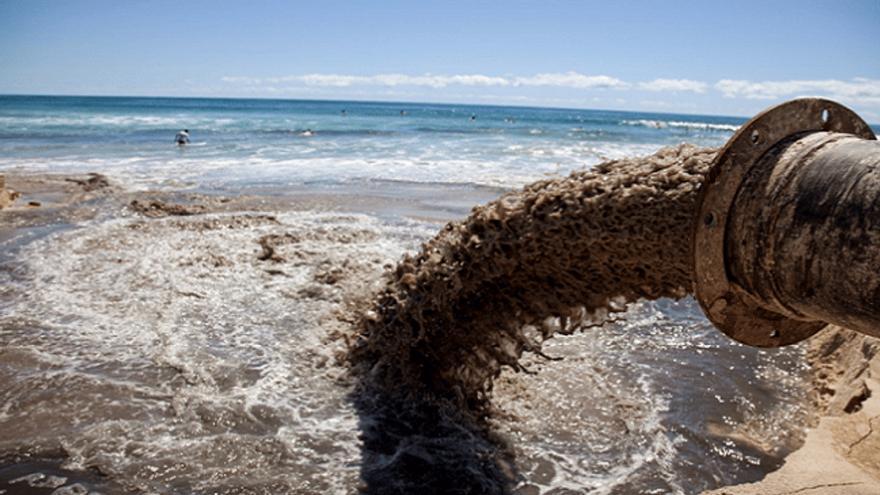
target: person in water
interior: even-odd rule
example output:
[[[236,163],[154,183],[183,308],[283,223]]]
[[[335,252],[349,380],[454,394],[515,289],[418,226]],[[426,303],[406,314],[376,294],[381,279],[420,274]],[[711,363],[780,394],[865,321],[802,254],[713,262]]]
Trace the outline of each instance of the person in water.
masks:
[[[183,146],[190,143],[189,130],[185,129],[178,132],[175,137],[175,141],[179,146]]]

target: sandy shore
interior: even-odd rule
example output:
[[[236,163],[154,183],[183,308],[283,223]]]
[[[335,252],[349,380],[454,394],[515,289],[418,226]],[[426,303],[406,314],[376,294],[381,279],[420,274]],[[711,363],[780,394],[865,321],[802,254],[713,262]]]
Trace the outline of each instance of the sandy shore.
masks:
[[[880,494],[880,388],[880,341],[837,328],[830,328],[813,339],[810,345],[809,359],[813,370],[816,406],[821,413],[821,420],[809,431],[804,445],[788,457],[783,467],[759,482],[723,488],[706,493],[715,495],[764,494]],[[3,220],[0,224],[0,245],[12,246],[75,223],[124,213],[156,217],[226,211],[287,211],[340,209],[340,191],[325,192],[299,191],[289,195],[248,195],[225,197],[207,194],[167,192],[129,192],[120,190],[101,176],[7,175],[0,193]],[[440,198],[433,204],[413,202],[410,198],[365,194],[361,192],[349,194],[345,205],[352,211],[383,213],[438,220],[451,213],[467,212],[466,204],[474,204],[492,196],[492,191],[464,193],[461,198]],[[51,489],[6,484],[28,459],[0,459],[0,493],[51,494]],[[93,489],[108,488],[95,473],[79,475],[58,469],[56,473]],[[438,207],[447,209],[441,216],[436,213]],[[8,190],[14,190],[19,195],[15,198]]]
[[[770,474],[760,482],[734,486],[711,491],[706,495],[782,495],[786,494],[835,495],[849,494],[864,495],[880,493],[880,383],[880,341],[837,327],[830,327],[811,340],[808,356],[814,373],[815,401],[822,414],[818,424],[808,431],[804,445],[788,457],[782,468]]]

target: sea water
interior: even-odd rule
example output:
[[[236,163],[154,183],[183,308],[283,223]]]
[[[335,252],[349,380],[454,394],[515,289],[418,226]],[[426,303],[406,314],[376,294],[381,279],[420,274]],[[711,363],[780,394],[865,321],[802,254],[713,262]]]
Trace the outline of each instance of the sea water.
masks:
[[[208,188],[233,188],[243,186],[382,181],[517,187],[549,175],[562,174],[609,159],[650,153],[662,146],[684,141],[707,146],[721,145],[744,120],[738,118],[583,110],[488,106],[318,101],[165,98],[120,98],[0,96],[0,169],[21,169],[31,171],[99,171],[141,187],[187,184]],[[188,128],[193,143],[182,149],[173,144],[174,134]]]
[[[336,317],[352,302],[382,289],[382,273],[433,236],[443,223],[397,204],[378,216],[339,201],[334,211],[212,213],[183,218],[145,219],[132,213],[100,218],[13,247],[0,265],[0,460],[11,463],[16,455],[58,458],[73,472],[94,468],[119,485],[147,493],[356,493],[366,466],[434,456],[441,451],[393,451],[381,455],[364,446],[364,432],[383,424],[351,401],[352,381],[338,359],[345,349],[346,323]],[[681,141],[720,146],[743,121],[735,118],[531,108],[379,103],[134,98],[0,97],[0,172],[102,172],[127,189],[196,190],[220,195],[259,191],[368,191],[411,201],[444,199],[443,221],[466,217],[473,190],[490,195],[616,158],[642,155]],[[501,408],[491,427],[509,449],[520,493],[686,493],[761,477],[795,446],[808,419],[806,370],[800,348],[763,351],[735,344],[710,326],[691,299],[636,303],[610,324],[546,341],[543,352],[562,360],[526,359],[532,374],[504,371],[492,400]],[[284,240],[274,260],[261,259],[259,241],[269,235]],[[6,480],[0,467],[0,489],[46,482],[38,474]],[[173,144],[174,133],[189,128],[193,143],[181,149]],[[372,493],[394,492],[394,486],[373,486]],[[488,438],[461,438],[479,447]]]

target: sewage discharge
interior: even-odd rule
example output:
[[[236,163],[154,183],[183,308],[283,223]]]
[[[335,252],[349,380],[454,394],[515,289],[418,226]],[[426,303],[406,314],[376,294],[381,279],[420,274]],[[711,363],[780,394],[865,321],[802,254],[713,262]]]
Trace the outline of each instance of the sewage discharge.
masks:
[[[477,414],[484,413],[492,382],[504,364],[516,368],[523,351],[541,352],[541,341],[556,331],[571,331],[586,318],[603,323],[607,314],[624,310],[625,304],[640,298],[683,297],[691,290],[690,226],[699,187],[716,151],[686,145],[665,149],[649,157],[608,162],[565,178],[539,182],[475,209],[467,220],[447,224],[435,238],[423,245],[420,254],[402,260],[363,320],[363,332],[351,353],[352,363],[380,386],[451,400]],[[547,321],[560,316],[561,322]]]
[[[474,210],[465,221],[449,223],[414,256],[405,257],[390,274],[385,288],[366,310],[348,357],[361,386],[355,397],[363,409],[385,418],[383,427],[396,433],[364,428],[367,450],[387,451],[389,459],[363,470],[367,485],[408,489],[472,484],[464,493],[485,491],[484,479],[514,476],[502,455],[477,442],[459,453],[458,467],[449,468],[452,448],[442,449],[426,430],[461,431],[460,438],[474,438],[492,414],[491,397],[493,382],[504,366],[526,372],[519,359],[525,351],[542,355],[542,343],[553,335],[602,324],[638,299],[681,298],[695,290],[710,319],[730,336],[756,346],[777,346],[800,341],[832,321],[869,334],[880,335],[880,281],[877,274],[880,233],[878,146],[867,124],[843,107],[825,100],[795,100],[758,116],[740,130],[721,151],[685,145],[664,149],[649,157],[611,161],[562,179],[538,182]],[[851,276],[830,277],[827,272],[849,265]],[[467,457],[486,468],[480,473],[467,472]],[[832,295],[843,286],[846,302]],[[438,464],[433,453],[448,456]],[[405,488],[403,479],[415,480]],[[396,492],[386,488],[374,493]]]
[[[690,222],[700,184],[715,155],[714,150],[684,145],[665,149],[650,157],[609,162],[562,179],[542,181],[475,209],[466,220],[447,224],[417,255],[401,260],[360,324],[361,332],[348,355],[352,368],[360,382],[353,399],[365,424],[361,428],[365,451],[361,476],[369,493],[507,493],[516,481],[514,462],[501,440],[493,439],[487,421],[493,413],[490,400],[493,382],[505,365],[521,371],[520,355],[527,351],[541,354],[541,342],[556,332],[571,332],[592,322],[597,325],[638,298],[683,297],[691,287]]]

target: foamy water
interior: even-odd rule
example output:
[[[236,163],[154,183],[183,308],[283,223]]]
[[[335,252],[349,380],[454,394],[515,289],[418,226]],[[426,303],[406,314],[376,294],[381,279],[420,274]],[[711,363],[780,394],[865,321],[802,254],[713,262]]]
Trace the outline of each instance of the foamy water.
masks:
[[[275,218],[261,215],[218,216],[192,221],[113,221],[77,230],[30,245],[21,255],[23,278],[2,319],[3,376],[0,451],[64,449],[72,468],[96,467],[146,491],[184,493],[233,486],[269,487],[273,483],[327,493],[348,493],[357,480],[358,441],[355,415],[343,399],[345,388],[338,383],[342,371],[332,364],[339,345],[322,322],[362,280],[375,280],[384,265],[426,232],[413,224],[383,225],[363,216],[286,215]],[[274,232],[303,237],[281,251],[290,253],[291,261],[279,264],[260,260],[258,238]],[[345,284],[320,282],[322,271],[338,270]]]
[[[627,311],[626,322],[612,324],[577,335],[556,337],[545,345],[546,354],[565,359],[550,363],[532,358],[535,374],[506,375],[498,392],[504,409],[514,412],[516,419],[502,426],[512,436],[527,481],[522,486],[532,487],[532,494],[562,487],[576,493],[692,493],[746,479],[755,479],[778,462],[798,441],[802,432],[791,426],[805,423],[803,365],[796,350],[768,353],[732,343],[704,321],[694,300],[666,301],[639,304]]]
[[[379,289],[381,271],[434,233],[436,225],[355,215],[290,213],[269,216],[255,213],[149,220],[125,218],[91,223],[29,244],[5,267],[15,273],[0,316],[0,404],[0,452],[64,452],[69,469],[98,468],[113,480],[148,493],[355,493],[365,452],[360,437],[367,418],[349,402],[351,386],[334,357],[345,347],[338,336],[348,329],[335,317],[348,300]],[[763,352],[733,344],[709,326],[691,301],[638,304],[627,313],[627,321],[548,341],[545,352],[565,360],[533,363],[535,375],[507,374],[499,383],[495,401],[512,415],[495,421],[515,450],[521,493],[549,493],[552,488],[601,493],[688,493],[726,481],[754,477],[771,466],[799,435],[790,426],[805,420],[798,350]],[[281,235],[277,250],[283,261],[260,260],[260,237]]]

